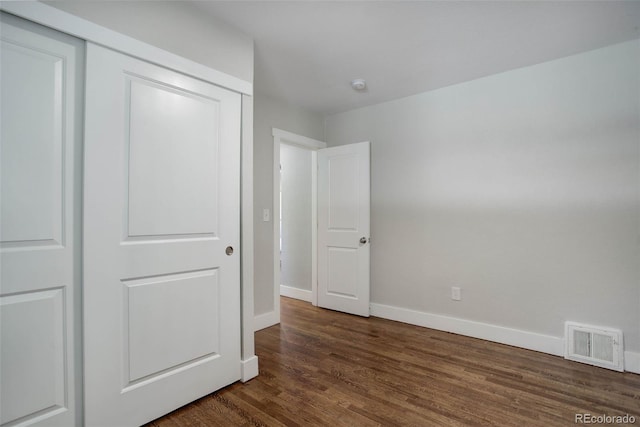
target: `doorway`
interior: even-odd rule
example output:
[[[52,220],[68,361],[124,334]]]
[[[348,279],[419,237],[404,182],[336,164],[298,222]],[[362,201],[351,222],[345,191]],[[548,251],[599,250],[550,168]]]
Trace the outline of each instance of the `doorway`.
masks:
[[[280,306],[279,299],[280,295],[308,301],[317,306],[317,191],[317,160],[316,151],[326,147],[326,143],[289,132],[274,128],[272,133],[274,140],[274,214],[274,309],[279,318]]]
[[[310,150],[287,144],[281,144],[280,161],[280,198],[279,202],[280,212],[279,218],[280,226],[280,270],[281,274],[280,289],[280,294],[286,296],[311,302],[312,278],[312,248],[310,244],[312,237],[312,206],[313,202],[311,193],[312,183],[312,154]]]
[[[369,316],[370,282],[370,145],[369,141],[328,148],[325,143],[274,128],[273,198],[274,202],[274,305],[275,323],[280,322],[280,295],[308,301],[317,306],[363,316]],[[310,195],[302,201],[295,200],[295,193]],[[303,236],[288,241],[297,231]],[[308,267],[310,263],[311,285],[306,284],[309,276]],[[300,284],[296,286],[296,277],[302,277]],[[309,254],[310,243],[310,259],[304,259],[304,253]],[[310,172],[303,166],[310,163]],[[285,194],[289,190],[294,194]]]

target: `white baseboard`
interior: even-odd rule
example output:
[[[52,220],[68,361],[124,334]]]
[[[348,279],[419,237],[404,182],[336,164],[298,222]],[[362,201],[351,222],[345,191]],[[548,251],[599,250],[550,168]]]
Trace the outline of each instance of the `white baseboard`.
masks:
[[[624,367],[625,371],[636,373],[636,374],[640,374],[640,352],[624,351]]]
[[[373,316],[429,328],[458,334],[528,349],[558,356],[564,357],[564,338],[546,335],[479,322],[451,317],[381,304],[372,303],[370,314]],[[254,316],[254,326],[256,331],[275,325],[280,322],[279,313],[273,311]],[[640,374],[640,352],[624,351],[625,371]],[[304,300],[311,301],[311,292],[281,285],[281,295]],[[255,362],[251,359],[247,360],[247,381],[252,378],[251,373],[253,368],[257,374],[257,356]],[[296,290],[290,294],[286,294],[291,288]],[[244,369],[243,364],[243,378],[245,378]],[[284,292],[282,288],[287,288]]]
[[[458,334],[482,339],[560,356],[564,356],[564,342],[563,338],[551,336],[484,323],[413,310],[380,304],[371,304],[371,315],[387,319]]]
[[[297,288],[284,285],[280,284],[280,295],[283,296],[296,299],[305,301],[310,302],[312,301],[312,292],[309,290],[305,290]]]
[[[280,323],[279,312],[272,311],[266,313],[254,316],[254,330],[258,331],[277,324]]]
[[[258,357],[254,355],[250,358],[246,360],[241,360],[241,381],[246,382],[255,377],[258,376],[259,371],[258,364]]]

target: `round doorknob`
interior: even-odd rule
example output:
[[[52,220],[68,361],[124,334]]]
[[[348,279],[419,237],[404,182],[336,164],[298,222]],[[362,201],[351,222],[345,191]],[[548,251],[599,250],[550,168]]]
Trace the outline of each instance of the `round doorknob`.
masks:
[[[234,250],[232,246],[227,246],[225,251],[226,255],[231,256],[233,254]]]
[[[366,244],[368,241],[369,240],[365,237],[361,237],[359,242],[362,244]]]

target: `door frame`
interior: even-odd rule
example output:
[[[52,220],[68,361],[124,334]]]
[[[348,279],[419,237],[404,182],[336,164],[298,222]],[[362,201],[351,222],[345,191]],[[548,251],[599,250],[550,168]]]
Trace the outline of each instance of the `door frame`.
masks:
[[[43,3],[42,2],[0,2],[0,9],[6,12],[45,26],[126,54],[214,84],[242,94],[241,129],[241,196],[240,208],[241,258],[240,274],[241,298],[241,380],[245,382],[258,375],[258,359],[255,353],[254,328],[254,271],[253,242],[254,238],[253,223],[253,83],[230,75],[104,27],[69,13]],[[82,346],[83,342],[81,336],[76,345]]]
[[[273,276],[274,290],[274,310],[276,323],[280,323],[280,288],[281,284],[280,263],[280,247],[279,243],[280,237],[280,180],[280,147],[282,143],[311,151],[311,169],[312,176],[311,187],[311,223],[312,227],[311,234],[311,252],[312,280],[311,301],[312,305],[317,306],[317,150],[327,148],[327,143],[276,128],[272,128],[274,160],[273,165],[273,236],[274,240],[273,253],[273,260],[274,272]]]

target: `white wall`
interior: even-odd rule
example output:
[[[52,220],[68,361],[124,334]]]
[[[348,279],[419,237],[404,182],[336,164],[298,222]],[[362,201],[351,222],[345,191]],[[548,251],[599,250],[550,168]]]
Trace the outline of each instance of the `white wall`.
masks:
[[[281,284],[295,288],[311,291],[312,287],[311,279],[312,271],[311,259],[312,219],[312,202],[311,197],[312,173],[312,158],[310,150],[305,149],[286,144],[281,144],[280,151],[282,202],[282,221]]]
[[[267,207],[273,214],[273,143],[272,128],[276,128],[319,140],[323,140],[323,117],[319,114],[293,107],[283,102],[276,100],[257,92],[254,97],[254,235],[255,271],[254,297],[255,314],[259,315],[272,312],[274,307],[273,259],[274,261],[273,216],[269,222],[262,221],[262,210]]]
[[[118,32],[132,37],[246,81],[253,82],[253,42],[252,38],[223,22],[202,12],[198,7],[181,1],[49,1],[45,3]]]
[[[640,41],[637,40],[393,101],[326,117],[325,136],[330,146],[365,140],[372,142],[372,302],[481,322],[562,338],[566,319],[623,329],[627,351],[640,352]],[[450,286],[461,286],[463,301],[455,302],[450,299]]]

